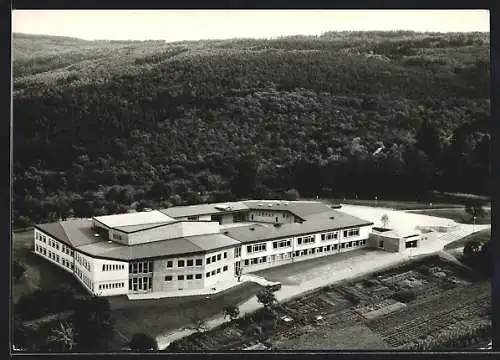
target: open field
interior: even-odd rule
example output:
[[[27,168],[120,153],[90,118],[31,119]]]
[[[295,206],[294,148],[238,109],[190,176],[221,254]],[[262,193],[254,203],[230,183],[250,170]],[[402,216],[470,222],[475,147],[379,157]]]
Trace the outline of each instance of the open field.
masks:
[[[488,322],[488,313],[491,306],[489,281],[478,281],[471,272],[454,264],[433,256],[401,266],[323,288],[281,304],[277,311],[277,321],[274,327],[264,323],[258,323],[258,318],[254,314],[254,320],[262,330],[256,333],[248,330],[250,322],[247,318],[240,319],[203,334],[196,334],[181,340],[180,348],[194,350],[210,350],[241,349],[260,341],[275,349],[384,349],[396,348],[403,349],[409,346],[415,341],[452,328],[458,323],[471,323]],[[411,293],[411,297],[403,297],[402,293]],[[288,321],[281,320],[288,316]]]
[[[419,210],[418,214],[451,219],[458,223],[469,224],[473,224],[473,220],[471,215],[467,213],[463,207],[462,208],[452,209],[431,209],[420,211]],[[491,224],[491,210],[484,210],[485,214],[483,217],[477,217],[475,224]]]
[[[475,240],[482,242],[486,242],[491,240],[491,228],[487,229],[485,229],[469,235],[463,238],[446,245],[445,245],[444,249],[447,250],[455,249],[464,247],[466,243],[470,241]]]
[[[465,206],[458,202],[439,202],[441,201],[432,202],[432,207],[429,202],[417,201],[408,201],[386,200],[362,199],[337,199],[319,199],[332,204],[344,204],[366,206],[379,207],[388,208],[396,210],[410,210],[452,208],[461,208]]]

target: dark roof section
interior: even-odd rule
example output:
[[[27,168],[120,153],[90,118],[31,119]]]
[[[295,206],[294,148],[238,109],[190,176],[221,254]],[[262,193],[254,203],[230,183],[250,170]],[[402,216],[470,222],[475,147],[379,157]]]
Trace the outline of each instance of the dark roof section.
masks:
[[[62,226],[60,222],[53,222],[55,223],[50,223],[35,225],[34,227],[53,237],[62,242],[68,245],[72,245]]]
[[[37,228],[51,236],[77,249],[77,250],[93,257],[127,261],[128,260],[162,257],[167,257],[177,255],[202,253],[209,252],[214,250],[237,246],[239,242],[229,237],[219,233],[204,235],[199,235],[181,238],[162,240],[141,244],[129,246],[105,240],[101,237],[96,237],[91,228],[92,221],[85,219],[79,219],[54,223],[37,225]]]
[[[267,210],[271,211],[273,210],[284,211],[288,211],[304,220],[313,215],[332,211],[331,207],[324,203],[319,201],[295,201],[263,200],[249,200],[243,202],[247,205],[249,209],[256,210]]]
[[[271,226],[262,226],[258,227],[253,225],[242,227],[226,229],[227,235],[243,243],[248,243],[261,241],[265,241],[282,238],[305,235],[312,233],[331,231],[354,227],[373,225],[373,223],[350,215],[333,210],[312,216],[306,221],[302,223],[286,224],[279,227]]]
[[[171,217],[175,218],[179,218],[191,216],[195,216],[200,215],[200,216],[207,215],[223,213],[231,213],[243,211],[248,210],[247,206],[242,202],[227,202],[225,203],[219,203],[203,204],[184,206],[178,206],[170,208],[164,209],[160,209],[161,212]],[[224,207],[226,205],[231,208],[227,210],[222,210],[217,207]]]

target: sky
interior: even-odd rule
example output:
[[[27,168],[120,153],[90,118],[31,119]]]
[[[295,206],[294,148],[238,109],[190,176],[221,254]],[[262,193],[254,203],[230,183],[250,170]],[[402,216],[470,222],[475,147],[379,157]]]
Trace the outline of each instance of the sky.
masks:
[[[450,32],[490,31],[490,18],[488,10],[13,10],[12,32],[75,37],[87,40],[164,40],[168,41],[240,38],[272,38],[291,35],[319,35],[327,31],[370,30],[410,30],[417,31]]]

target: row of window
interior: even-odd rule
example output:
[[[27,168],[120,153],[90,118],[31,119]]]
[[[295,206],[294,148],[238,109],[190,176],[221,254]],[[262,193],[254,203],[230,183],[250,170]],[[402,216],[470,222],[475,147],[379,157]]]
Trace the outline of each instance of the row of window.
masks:
[[[43,242],[44,243],[48,242],[45,240],[47,240],[46,236],[41,234],[38,232],[36,232],[35,235],[35,239]]]
[[[247,248],[247,253],[259,252],[266,251],[266,243],[258,243],[260,244],[248,245]]]
[[[255,216],[270,217],[271,217],[281,214],[279,213],[281,212],[276,212],[260,211],[256,211],[254,212]],[[285,212],[286,213],[281,213],[282,214],[284,218],[290,218],[288,217],[292,216]]]
[[[63,244],[62,245],[62,252],[68,255],[73,256],[73,251],[72,249],[68,247]]]
[[[177,280],[182,281],[185,279],[188,280],[198,279],[196,280],[202,279],[202,274],[190,274],[186,275],[179,275],[177,276]],[[173,276],[169,275],[168,275],[164,277],[165,281],[171,281],[173,280]]]
[[[125,282],[113,282],[115,283],[111,283],[99,284],[98,288],[99,290],[103,290],[119,288],[124,288],[125,286]]]
[[[207,257],[206,262],[207,265],[211,263],[215,263],[216,261],[220,261],[222,257],[221,253],[210,257]],[[224,252],[223,254],[223,258],[226,259],[227,259],[227,252]]]
[[[152,279],[149,277],[135,277],[130,279],[129,280],[129,290],[136,291],[146,291],[151,290],[152,286]]]
[[[177,267],[186,267],[184,266],[190,267],[195,266],[199,266],[203,265],[203,259],[188,259],[186,260],[178,260],[177,263]],[[168,260],[167,263],[167,268],[172,268],[173,266],[173,260]]]
[[[278,260],[284,260],[290,258],[320,253],[334,251],[341,249],[349,248],[366,245],[366,240],[359,240],[357,241],[353,241],[340,244],[340,246],[337,244],[330,245],[314,248],[302,250],[280,254],[268,256],[258,257],[253,258],[244,260],[244,264],[245,266],[258,264],[262,263],[271,262]]]
[[[329,240],[333,240],[338,238],[338,232],[333,232],[331,233],[321,234],[321,239],[322,241]]]
[[[241,255],[241,249],[242,248],[239,247],[235,248],[234,253],[234,258],[239,258]]]
[[[356,229],[354,229],[344,230],[343,233],[344,238],[354,236],[358,236],[360,233],[360,229],[358,228]]]
[[[274,241],[273,243],[273,247],[274,249],[286,247],[290,247],[291,245],[291,240],[282,240],[280,241]]]
[[[221,268],[219,268],[215,270],[210,271],[212,272],[207,272],[206,274],[206,278],[211,277],[209,276],[213,276],[217,274],[221,273]],[[228,266],[224,266],[222,269],[223,273],[224,272],[228,270]]]
[[[79,254],[80,253],[75,253],[75,255],[74,257],[77,262],[90,272],[91,270],[90,266],[90,262],[84,257]]]
[[[59,250],[59,243],[58,243],[54,240],[49,238],[48,245],[56,249],[57,250]]]
[[[139,262],[131,263],[129,267],[129,273],[136,274],[148,273],[153,272],[153,262],[149,261],[145,261],[147,262]]]
[[[122,235],[115,233],[113,233],[113,236],[112,236],[114,240],[121,240],[123,239]]]
[[[94,288],[93,284],[91,281],[85,274],[83,274],[81,270],[77,267],[75,267],[75,274],[80,278],[87,288],[91,289],[93,292]]]
[[[297,240],[298,245],[305,244],[314,243],[315,241],[315,236],[313,235],[309,235],[311,236],[298,237]]]
[[[119,270],[123,270],[125,269],[125,265],[123,264],[103,264],[102,267],[102,271],[110,271]]]
[[[73,265],[72,262],[69,261],[64,258],[62,258],[61,262],[63,266],[64,266],[69,269],[73,269]]]

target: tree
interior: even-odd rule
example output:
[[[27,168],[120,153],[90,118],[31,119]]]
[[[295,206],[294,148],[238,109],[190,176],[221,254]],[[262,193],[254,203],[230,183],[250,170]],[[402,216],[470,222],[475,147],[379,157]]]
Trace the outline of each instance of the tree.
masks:
[[[96,351],[107,350],[108,341],[112,335],[112,326],[110,309],[108,299],[93,296],[82,299],[76,301],[74,306],[75,310],[73,317],[73,322],[79,351],[91,352]]]
[[[381,222],[382,222],[384,228],[387,228],[387,226],[389,222],[389,218],[387,214],[383,214],[381,218]]]
[[[472,240],[472,241],[467,242],[465,246],[464,247],[463,252],[465,260],[468,261],[472,262],[477,259],[479,254],[480,254],[481,248],[481,244],[480,242],[476,240]]]
[[[293,201],[298,200],[300,196],[299,192],[295,189],[290,189],[285,192],[285,196],[286,200]]]
[[[75,348],[76,344],[75,337],[75,332],[73,327],[71,324],[64,321],[60,321],[58,327],[52,329],[51,333],[47,339],[48,345],[51,350],[60,352],[71,351]]]
[[[129,345],[132,351],[144,351],[142,352],[149,351],[157,351],[158,349],[158,345],[156,339],[146,334],[142,333],[137,333],[133,335]]]
[[[25,266],[22,262],[17,259],[13,261],[13,272],[14,278],[17,282],[18,281],[22,278],[26,271],[26,267]]]
[[[274,293],[268,288],[264,288],[257,293],[257,298],[258,302],[262,304],[263,306],[267,308],[271,308],[278,303]]]
[[[485,213],[482,204],[475,202],[467,202],[465,206],[465,211],[469,214],[474,218],[481,218],[483,217]]]
[[[430,123],[427,119],[425,119],[416,135],[416,143],[415,145],[417,149],[421,150],[425,153],[435,166],[439,164],[441,159],[441,142],[438,129],[435,125]]]
[[[231,320],[237,319],[240,313],[239,308],[235,306],[228,306],[224,308],[224,320],[228,315]]]

